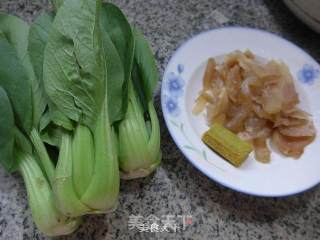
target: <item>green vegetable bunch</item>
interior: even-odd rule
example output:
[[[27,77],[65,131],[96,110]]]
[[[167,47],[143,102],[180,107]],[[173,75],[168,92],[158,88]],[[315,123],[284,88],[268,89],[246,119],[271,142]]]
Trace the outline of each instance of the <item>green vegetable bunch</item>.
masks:
[[[4,168],[9,172],[17,171],[22,175],[28,192],[29,202],[34,220],[39,229],[47,235],[51,236],[68,234],[74,231],[80,225],[80,219],[72,218],[63,215],[56,206],[53,191],[53,177],[55,168],[39,135],[39,127],[41,115],[45,109],[46,102],[44,93],[41,89],[41,81],[37,78],[31,63],[31,59],[28,50],[29,26],[24,22],[18,18],[0,13],[0,20],[0,118],[0,150],[1,156],[0,161]]]
[[[30,26],[16,17],[0,13],[0,143],[1,163],[8,172],[18,171],[24,179],[34,220],[39,229],[47,235],[53,236],[69,234],[79,226],[82,215],[109,212],[117,207],[120,177],[127,179],[148,176],[161,162],[159,123],[153,103],[153,94],[159,77],[153,56],[147,42],[139,31],[131,27],[126,18],[118,7],[110,3],[103,3],[99,0],[53,0],[55,13],[43,12]]]

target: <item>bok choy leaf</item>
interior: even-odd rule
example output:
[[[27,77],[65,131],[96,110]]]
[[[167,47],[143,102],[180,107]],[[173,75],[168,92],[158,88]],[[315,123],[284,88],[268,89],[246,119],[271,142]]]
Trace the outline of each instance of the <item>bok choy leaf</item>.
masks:
[[[27,189],[29,202],[32,211],[32,215],[36,225],[43,233],[49,236],[55,236],[68,234],[74,231],[80,225],[80,219],[68,218],[62,215],[55,206],[51,186],[54,168],[43,143],[38,135],[37,136],[40,117],[46,103],[41,97],[43,94],[38,86],[38,80],[35,75],[33,69],[27,49],[28,45],[29,28],[28,24],[13,16],[0,14],[0,48],[1,52],[0,61],[0,111],[2,116],[0,119],[1,123],[0,130],[0,155],[6,157],[0,161],[8,172],[17,171],[22,175]],[[3,143],[5,139],[6,144]]]
[[[88,213],[108,212],[114,209],[117,204],[119,189],[119,173],[116,146],[114,146],[114,138],[113,129],[109,118],[107,89],[119,88],[117,84],[108,86],[107,69],[114,75],[118,74],[117,69],[122,69],[117,66],[107,68],[107,58],[113,59],[116,52],[112,47],[104,48],[103,42],[108,41],[107,37],[103,33],[100,28],[100,19],[101,1],[93,0],[66,0],[59,8],[54,19],[45,50],[44,59],[44,83],[46,92],[50,100],[63,116],[75,123],[75,129],[70,129],[61,136],[62,140],[57,167],[55,171],[54,192],[60,211],[69,216],[78,216]],[[114,95],[112,100],[117,101],[122,95]],[[120,71],[119,79],[123,78]]]
[[[1,112],[0,119],[0,149],[1,157],[0,162],[7,171],[9,172],[15,169],[17,164],[16,160],[13,155],[14,143],[14,118],[13,111],[11,107],[10,101],[4,89],[0,86],[0,108]]]
[[[117,61],[117,65],[121,65],[124,72],[124,76],[122,84],[122,89],[121,96],[119,102],[114,102],[114,98],[112,98],[113,87],[108,87],[107,92],[107,96],[109,104],[108,108],[112,110],[116,107],[113,106],[118,106],[119,111],[117,117],[112,117],[114,113],[110,110],[109,113],[111,121],[116,120],[121,120],[124,116],[126,112],[128,103],[128,83],[131,76],[131,72],[134,53],[134,40],[131,27],[122,11],[115,5],[111,3],[106,3],[102,5],[101,14],[101,28],[103,32],[106,32],[105,36],[109,37],[112,42],[104,40],[104,45],[105,49],[109,49],[114,48],[117,53],[113,53],[115,57],[117,54],[120,58],[121,62],[119,62],[118,57],[109,58],[109,52],[107,52],[107,71],[111,68],[112,61]],[[119,84],[118,80],[115,75],[109,75],[108,71],[108,82],[109,86],[113,86],[115,84]],[[109,46],[111,45],[115,47]]]
[[[125,73],[124,96],[123,100],[125,113],[124,117],[120,122],[118,126],[119,150],[119,160],[122,178],[128,179],[147,176],[160,164],[161,157],[160,148],[160,131],[159,122],[152,102],[154,89],[156,88],[159,76],[153,55],[147,42],[139,31],[133,30],[124,15],[118,7],[110,3],[105,3],[102,9],[102,27],[109,35],[121,58]]]

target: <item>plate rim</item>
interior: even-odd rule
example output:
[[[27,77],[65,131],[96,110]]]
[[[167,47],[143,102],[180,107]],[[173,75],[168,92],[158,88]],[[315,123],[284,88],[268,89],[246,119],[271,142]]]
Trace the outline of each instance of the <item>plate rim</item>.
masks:
[[[165,86],[164,82],[168,73],[168,69],[171,63],[178,53],[183,50],[184,46],[194,40],[194,39],[202,37],[204,35],[214,32],[226,30],[243,30],[248,31],[257,32],[268,35],[279,40],[284,41],[296,49],[308,58],[311,62],[316,63],[317,66],[320,66],[318,62],[308,53],[299,46],[283,37],[271,32],[256,28],[236,26],[228,26],[224,27],[216,28],[200,32],[192,36],[179,45],[173,53],[169,59],[168,63],[166,65],[162,79],[160,96],[161,102],[161,107],[163,115],[168,131],[176,146],[187,160],[199,171],[211,180],[212,180],[222,186],[230,189],[236,192],[253,196],[260,197],[265,197],[269,198],[273,197],[282,198],[292,196],[306,192],[320,185],[320,177],[319,181],[303,190],[299,190],[290,192],[283,194],[274,194],[260,193],[248,191],[241,189],[235,187],[230,184],[223,182],[219,180],[212,175],[204,171],[196,164],[192,161],[186,151],[179,146],[178,142],[169,125],[169,120],[164,108],[164,98]]]

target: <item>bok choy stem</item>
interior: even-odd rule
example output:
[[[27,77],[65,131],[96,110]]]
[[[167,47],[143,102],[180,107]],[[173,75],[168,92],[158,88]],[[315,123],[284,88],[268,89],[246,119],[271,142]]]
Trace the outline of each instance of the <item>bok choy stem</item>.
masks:
[[[160,163],[161,158],[160,145],[160,131],[159,122],[155,110],[151,101],[148,104],[148,111],[151,119],[151,129],[148,129],[149,120],[145,120],[142,106],[135,92],[132,82],[129,80],[129,102],[127,112],[124,119],[119,126],[119,147],[120,149],[119,154],[121,173],[121,177],[125,179],[129,179],[148,176]]]
[[[62,213],[67,216],[74,217],[83,215],[91,211],[91,209],[81,202],[78,198],[74,190],[73,180],[72,175],[72,166],[73,162],[72,149],[72,139],[71,134],[67,132],[62,135],[60,151],[58,161],[56,168],[54,180],[54,186],[53,188],[57,206]]]
[[[95,159],[94,152],[94,143],[92,134],[89,128],[81,124],[76,127],[72,143],[72,154],[73,154],[72,158],[73,180],[74,187],[79,200],[85,192],[91,181],[92,176],[94,168],[94,162],[95,164],[94,157]]]
[[[30,135],[30,138],[37,153],[40,161],[40,165],[41,165],[48,179],[49,183],[51,187],[53,186],[54,174],[55,169],[53,164],[41,139],[37,130],[33,128]]]
[[[17,150],[15,155],[19,163],[18,171],[19,171],[23,178],[26,186],[29,200],[29,204],[32,212],[33,219],[39,230],[46,234],[47,236],[51,236],[66,235],[71,233],[77,229],[81,222],[80,218],[75,219],[66,217],[60,214],[55,205],[53,196],[52,191],[49,184],[46,179],[41,169],[38,165],[36,160],[30,155]]]
[[[95,212],[108,212],[114,210],[117,205],[120,181],[119,180],[119,171],[116,147],[114,145],[115,140],[113,139],[115,135],[111,126],[110,126],[107,108],[107,98],[105,98],[105,102],[102,107],[101,113],[98,117],[93,137],[94,138],[95,164],[91,181],[85,194],[81,197],[81,201],[92,208],[97,210]]]

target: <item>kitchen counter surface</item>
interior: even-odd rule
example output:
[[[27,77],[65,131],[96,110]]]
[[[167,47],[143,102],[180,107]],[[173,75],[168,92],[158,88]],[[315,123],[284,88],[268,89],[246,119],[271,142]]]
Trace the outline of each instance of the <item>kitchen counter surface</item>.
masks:
[[[163,162],[154,175],[144,179],[122,182],[118,209],[113,213],[106,215],[85,217],[82,227],[74,234],[63,239],[162,239],[183,239],[254,240],[258,239],[269,240],[313,240],[320,239],[320,188],[318,187],[299,195],[285,198],[256,198],[231,191],[210,180],[194,168],[183,156],[175,146],[165,126],[160,107],[159,93],[156,97],[156,103],[161,125]],[[278,34],[299,45],[320,62],[320,36],[310,30],[292,15],[280,0],[196,0],[120,0],[115,1],[124,11],[130,21],[142,30],[150,41],[156,57],[161,75],[174,50],[186,40],[199,32],[223,26],[235,25],[260,28]],[[1,167],[0,172],[0,239],[7,240],[36,239],[46,239],[37,230],[33,224],[22,179],[17,174],[7,175]],[[146,218],[151,215],[160,218],[164,215],[174,215],[174,221],[178,224],[182,220],[177,215],[191,215],[186,222],[187,227],[176,232],[140,232],[137,228],[129,230],[129,220],[133,221],[133,215]],[[0,0],[0,10],[20,16],[29,21],[38,15],[41,10],[49,7],[46,0]]]

